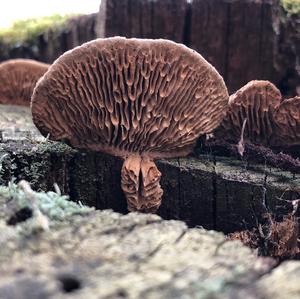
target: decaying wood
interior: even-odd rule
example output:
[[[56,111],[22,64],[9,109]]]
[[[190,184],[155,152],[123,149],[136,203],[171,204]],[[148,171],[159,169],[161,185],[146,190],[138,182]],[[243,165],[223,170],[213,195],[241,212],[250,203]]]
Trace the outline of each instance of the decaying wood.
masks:
[[[279,169],[265,162],[259,164],[224,156],[210,155],[207,151],[192,157],[176,159],[159,160],[157,166],[162,175],[161,185],[164,191],[163,203],[158,212],[164,219],[177,219],[185,221],[188,225],[193,226],[199,225],[209,229],[213,228],[227,233],[239,230],[250,229],[263,221],[266,213],[271,212],[276,220],[281,218],[293,210],[293,200],[299,199],[300,185],[300,179],[299,172],[293,172]],[[5,184],[14,178],[18,181],[24,179],[30,181],[33,187],[39,190],[48,190],[53,189],[53,184],[57,182],[63,194],[69,194],[72,200],[81,202],[102,209],[109,208],[122,213],[127,213],[126,200],[120,186],[120,177],[122,165],[122,160],[105,154],[91,152],[77,151],[63,144],[46,141],[39,141],[27,139],[15,141],[6,141],[9,136],[6,132],[5,142],[0,145],[0,156],[1,162],[0,183]],[[18,118],[17,112],[13,112],[15,123]],[[21,126],[21,119],[17,125]],[[298,211],[295,216],[300,216]]]
[[[146,0],[102,0],[98,20],[97,28],[99,37],[106,37],[119,35],[129,37],[154,38],[165,38],[183,43],[197,51],[215,67],[223,77],[231,94],[251,80],[258,79],[268,79],[278,86],[283,93],[295,96],[299,87],[299,73],[297,69],[297,61],[299,57],[300,38],[299,31],[299,14],[290,15],[283,9],[279,0],[237,0],[233,1],[223,0],[179,0],[175,1],[171,0],[158,1]]]
[[[234,144],[224,140],[216,138],[205,142],[200,145],[202,151],[208,151],[216,155],[220,155],[225,156],[239,158],[241,157],[240,142],[242,142],[243,146],[243,157],[244,161],[256,161],[257,163],[261,163],[266,164],[270,166],[279,168],[283,170],[291,171],[298,174],[300,173],[300,162],[299,158],[300,154],[300,150],[299,146],[295,146],[283,148],[277,147],[271,149],[267,147],[260,145],[256,145],[250,142],[246,142],[242,139],[238,144]]]
[[[185,20],[185,15],[187,10],[188,4],[186,0],[179,0],[175,1],[171,0],[158,1],[140,0],[124,0],[122,1],[114,0],[106,1],[101,1],[98,24],[97,25],[98,36],[101,37],[122,36],[129,37],[152,38],[164,38],[183,43]]]
[[[227,241],[223,234],[202,229],[188,229],[184,223],[177,221],[165,221],[157,216],[133,213],[123,216],[108,210],[104,211],[84,211],[79,216],[80,207],[76,208],[72,207],[73,214],[56,221],[55,206],[43,208],[43,212],[49,215],[50,230],[44,231],[31,230],[34,219],[29,218],[14,225],[8,225],[6,221],[15,210],[11,208],[26,203],[26,194],[20,195],[19,191],[13,187],[11,190],[1,191],[0,202],[0,273],[0,298],[12,298],[16,299],[31,298],[129,298],[249,298],[285,298],[296,299],[300,290],[297,274],[300,270],[300,262],[288,262],[276,267],[276,263],[271,258],[258,258],[255,253],[237,241]],[[66,200],[56,198],[60,212],[70,209]],[[36,197],[46,199],[47,195],[33,193]]]
[[[258,227],[251,230],[252,231],[247,230],[230,234],[229,234],[228,238],[231,240],[239,240],[245,245],[250,247],[254,249],[258,249],[259,255],[270,256],[280,260],[295,258],[299,259],[300,255],[299,232],[299,225],[298,220],[294,215],[285,216],[283,220],[279,222],[274,220],[270,214],[267,214],[266,217],[270,221],[266,221],[265,225],[258,224]]]

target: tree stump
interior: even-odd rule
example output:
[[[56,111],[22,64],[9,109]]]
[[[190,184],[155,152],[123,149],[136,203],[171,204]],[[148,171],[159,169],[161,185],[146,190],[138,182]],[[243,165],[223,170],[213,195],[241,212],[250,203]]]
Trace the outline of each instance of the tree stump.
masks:
[[[216,229],[226,233],[251,228],[262,222],[266,213],[270,212],[279,220],[293,210],[293,200],[299,199],[300,185],[300,174],[262,164],[252,163],[247,161],[203,153],[184,158],[159,160],[157,164],[162,174],[161,184],[164,191],[163,200],[158,214],[166,219],[184,220],[189,226],[202,226],[208,229]],[[110,209],[123,213],[127,212],[126,201],[120,186],[121,159],[101,153],[75,150],[64,144],[45,140],[37,136],[36,132],[31,136],[20,133],[20,128],[27,126],[27,130],[34,127],[30,119],[30,110],[26,118],[24,108],[19,112],[13,109],[12,116],[9,116],[8,107],[2,106],[0,110],[0,123],[12,123],[9,130],[2,130],[4,140],[0,145],[0,158],[1,162],[0,183],[7,184],[13,177],[17,181],[24,179],[30,182],[33,187],[38,190],[48,190],[53,189],[53,184],[57,183],[63,194],[69,194],[71,200],[93,206],[99,209]]]
[[[147,215],[132,213],[124,216],[110,211],[91,211],[79,206],[75,206],[58,195],[37,193],[14,186],[7,188],[0,187],[0,298],[26,299],[55,298],[155,298],[263,298],[267,299],[282,298],[297,299],[300,291],[299,278],[300,262],[294,261],[286,262],[277,267],[275,261],[269,258],[258,258],[255,253],[237,241],[228,241],[223,234],[198,228],[190,229],[181,221],[165,221],[155,215]],[[40,209],[40,216],[33,210],[32,215],[24,219],[20,218],[20,207],[24,209]],[[18,220],[13,224],[9,220],[14,216]],[[41,223],[41,214],[46,219]],[[49,203],[55,198],[55,204]],[[42,225],[46,221],[49,226]]]
[[[290,14],[284,10],[280,0],[195,0],[191,1],[185,0],[163,0],[159,1],[147,0],[102,0],[98,17],[97,31],[98,37],[123,36],[145,38],[164,38],[180,42],[197,51],[215,67],[223,77],[230,92],[234,92],[250,81],[259,79],[270,80],[279,87],[284,94],[292,96],[300,92],[300,78],[297,69],[300,45],[299,25],[300,13]]]

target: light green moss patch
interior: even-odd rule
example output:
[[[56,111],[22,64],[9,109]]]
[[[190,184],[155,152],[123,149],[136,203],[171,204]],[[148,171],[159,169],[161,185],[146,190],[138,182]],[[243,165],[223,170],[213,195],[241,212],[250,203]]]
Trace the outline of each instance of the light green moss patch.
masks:
[[[33,18],[22,20],[15,21],[11,27],[3,29],[0,29],[0,41],[9,44],[14,44],[19,43],[30,42],[36,39],[38,35],[45,32],[51,28],[55,29],[62,28],[68,19],[75,15],[64,15],[64,16],[57,14],[52,15],[44,17],[37,18]]]
[[[281,0],[281,4],[286,11],[290,14],[300,14],[300,0]]]

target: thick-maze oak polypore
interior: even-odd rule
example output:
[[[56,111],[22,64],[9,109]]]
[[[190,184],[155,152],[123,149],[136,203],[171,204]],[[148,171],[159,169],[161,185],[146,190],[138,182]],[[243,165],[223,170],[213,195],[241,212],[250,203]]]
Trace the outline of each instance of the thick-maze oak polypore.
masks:
[[[48,136],[53,140],[64,140],[73,147],[99,151],[121,157],[125,160],[121,172],[121,186],[126,196],[129,210],[155,212],[160,205],[163,193],[160,183],[161,174],[153,160],[160,158],[184,156],[192,152],[197,138],[201,135],[212,131],[220,122],[226,113],[229,96],[223,80],[216,70],[199,54],[183,45],[166,40],[129,39],[117,37],[91,41],[64,54],[54,63],[36,86],[32,100],[32,111],[33,121],[44,136]]]
[[[49,65],[44,63],[39,62],[34,60],[26,59],[13,59],[0,63],[0,104],[5,104],[26,106],[30,106],[31,97],[35,86],[37,82],[43,75],[48,69]]]
[[[271,147],[275,147],[286,148],[300,144],[300,97],[297,96],[291,99],[283,99],[279,90],[271,83],[267,81],[255,81],[251,81],[231,96],[229,100],[229,111],[219,127],[214,132],[216,138],[222,138],[230,142],[237,143],[243,134],[243,138],[253,143],[259,144]],[[246,123],[244,133],[242,129],[244,121]]]

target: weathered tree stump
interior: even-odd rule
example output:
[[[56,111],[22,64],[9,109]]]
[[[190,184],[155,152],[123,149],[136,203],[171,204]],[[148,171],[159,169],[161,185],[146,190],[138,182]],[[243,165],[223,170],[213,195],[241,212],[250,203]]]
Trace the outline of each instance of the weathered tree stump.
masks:
[[[0,298],[26,299],[55,298],[177,298],[262,298],[267,299],[282,298],[297,299],[300,291],[299,280],[300,262],[294,261],[284,263],[277,267],[275,262],[269,258],[258,258],[255,253],[237,241],[227,241],[223,234],[202,229],[188,229],[184,223],[177,221],[165,221],[157,216],[132,213],[125,216],[109,211],[82,211],[82,207],[75,207],[55,194],[55,204],[49,204],[50,194],[38,194],[31,191],[24,192],[14,186],[9,189],[0,187]],[[20,207],[27,210],[38,209],[45,219],[41,223],[41,216],[34,212],[26,218],[20,218]],[[12,226],[11,217],[16,217],[17,221]]]
[[[163,0],[159,1],[145,0],[102,0],[98,20],[97,31],[99,37],[107,37],[119,35],[128,37],[151,38],[166,38],[185,44],[203,55],[220,73],[224,78],[230,92],[234,92],[251,80],[258,79],[266,79],[271,81],[279,87],[284,94],[296,95],[300,80],[299,73],[297,69],[300,45],[299,24],[300,14],[290,15],[283,9],[280,0],[195,0],[191,1],[185,0]]]
[[[99,19],[97,27],[97,34],[101,37],[109,37],[118,35],[128,37],[153,38],[164,38],[183,43],[185,31],[185,15],[187,11],[188,4],[186,0],[179,0],[175,1],[171,0],[156,1],[142,0],[110,0],[108,1],[101,1],[101,5],[99,15]]]
[[[257,164],[233,158],[211,155],[207,152],[186,158],[161,160],[157,164],[162,174],[161,184],[164,192],[162,205],[159,210],[159,215],[166,219],[176,219],[185,221],[190,226],[201,226],[226,232],[252,228],[262,221],[267,212],[273,213],[275,218],[280,220],[293,209],[293,200],[298,199],[300,190],[300,174],[282,170],[263,164]],[[22,179],[29,181],[34,188],[40,190],[52,190],[54,182],[58,184],[63,194],[69,194],[72,200],[79,201],[99,209],[112,209],[118,212],[127,213],[126,201],[120,186],[121,159],[100,153],[80,151],[71,148],[64,144],[47,141],[40,141],[27,139],[20,140],[20,132],[14,140],[9,140],[9,131],[3,131],[4,141],[0,145],[0,157],[1,161],[0,184],[6,184],[14,178],[18,181]],[[23,117],[28,129],[30,120],[26,120],[24,107],[21,116],[19,123],[14,125],[14,133],[23,126],[20,122]],[[9,117],[8,108],[2,106],[5,116],[7,122]],[[14,111],[10,122],[16,122],[18,112]]]

